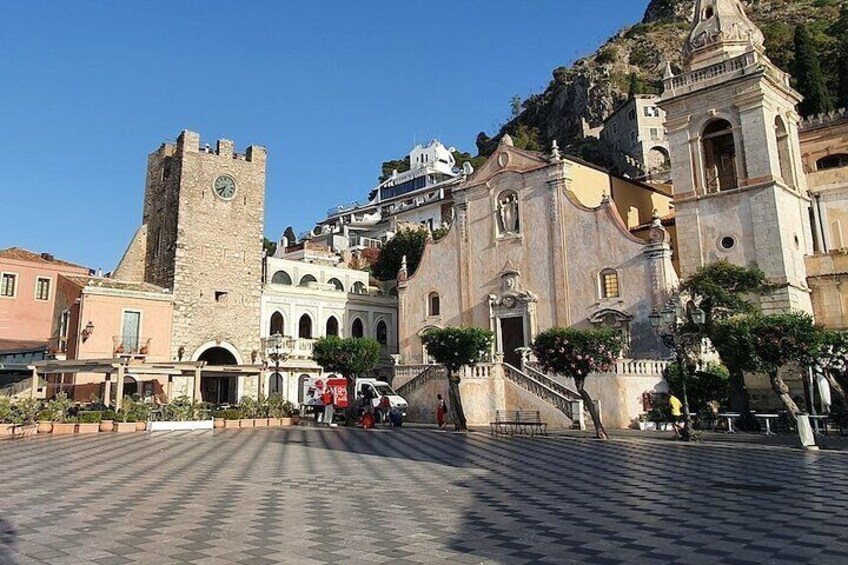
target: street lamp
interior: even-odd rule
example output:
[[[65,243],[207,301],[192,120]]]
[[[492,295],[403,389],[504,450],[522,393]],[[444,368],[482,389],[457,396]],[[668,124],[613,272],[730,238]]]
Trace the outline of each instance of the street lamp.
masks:
[[[288,358],[288,353],[282,351],[283,337],[280,333],[272,334],[266,343],[270,346],[271,351],[267,353],[267,356],[274,361],[275,367],[275,378],[279,378],[280,363],[281,361],[285,362]]]
[[[681,380],[683,397],[684,427],[681,437],[685,442],[693,440],[691,414],[689,406],[687,384],[687,370],[684,358],[684,354],[687,348],[693,346],[702,339],[699,330],[705,322],[707,314],[690,300],[685,309],[680,307],[679,296],[669,301],[660,313],[655,309],[649,316],[650,323],[665,346],[674,351]]]

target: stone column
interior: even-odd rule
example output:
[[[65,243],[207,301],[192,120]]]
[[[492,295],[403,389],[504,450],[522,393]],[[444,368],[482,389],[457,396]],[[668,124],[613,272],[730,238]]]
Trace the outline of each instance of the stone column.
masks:
[[[548,260],[552,273],[553,293],[554,299],[552,317],[556,324],[566,327],[571,326],[568,304],[569,293],[567,273],[568,261],[562,225],[563,220],[560,208],[562,191],[567,188],[566,183],[568,179],[567,164],[557,161],[547,170],[547,177],[549,216],[548,229],[552,255]],[[533,338],[534,328],[530,326],[529,331],[528,340]],[[534,320],[530,325],[534,325]]]
[[[124,382],[125,370],[124,365],[118,365],[117,378],[116,400],[115,407],[116,410],[120,410],[122,406],[122,403],[124,395]]]
[[[32,377],[31,394],[31,398],[35,399],[37,395],[38,383],[38,375],[36,367],[32,367]]]
[[[202,370],[199,366],[194,371],[194,389],[193,400],[198,401],[202,400],[201,393],[201,380],[202,376],[201,372]]]
[[[107,407],[111,407],[111,373],[107,373],[105,377],[104,389],[104,393],[103,404]]]

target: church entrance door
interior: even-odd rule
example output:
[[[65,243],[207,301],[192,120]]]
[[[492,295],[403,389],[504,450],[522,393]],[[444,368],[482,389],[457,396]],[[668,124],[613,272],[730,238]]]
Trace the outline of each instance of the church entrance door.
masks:
[[[521,368],[521,354],[516,350],[526,346],[524,328],[524,317],[500,318],[501,338],[502,352],[506,363],[517,368]]]

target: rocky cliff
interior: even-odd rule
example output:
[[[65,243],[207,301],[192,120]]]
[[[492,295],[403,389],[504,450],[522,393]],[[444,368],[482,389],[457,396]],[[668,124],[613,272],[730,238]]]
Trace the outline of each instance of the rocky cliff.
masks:
[[[681,62],[681,48],[688,32],[694,7],[694,0],[650,0],[641,22],[623,30],[611,38],[594,53],[569,66],[554,69],[552,79],[545,91],[524,101],[521,113],[490,138],[485,132],[478,135],[477,144],[481,155],[491,154],[502,134],[509,133],[519,147],[544,151],[554,138],[571,153],[606,165],[597,141],[584,139],[583,131],[599,126],[632,90],[637,93],[660,93],[660,80],[666,60],[679,69]],[[782,69],[793,72],[793,38],[795,26],[802,23],[809,27],[822,55],[824,72],[835,93],[838,77],[835,31],[841,0],[751,0],[745,4],[749,15],[764,30],[769,57]]]

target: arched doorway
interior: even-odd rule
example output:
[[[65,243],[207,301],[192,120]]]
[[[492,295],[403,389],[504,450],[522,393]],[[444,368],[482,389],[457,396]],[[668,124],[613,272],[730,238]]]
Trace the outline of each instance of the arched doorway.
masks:
[[[270,377],[269,382],[269,386],[268,390],[269,394],[273,394],[284,395],[284,382],[283,375],[279,373],[275,372]]]
[[[299,326],[298,337],[306,339],[312,339],[312,321],[308,314],[303,314],[299,321]]]
[[[338,336],[339,332],[339,325],[338,321],[334,316],[330,316],[326,323],[326,336]]]
[[[310,377],[308,374],[301,374],[298,379],[298,385],[297,396],[299,405],[305,403],[305,390],[307,381],[309,381]]]
[[[351,336],[356,338],[360,338],[364,337],[364,327],[362,322],[360,318],[356,318],[353,322],[351,328]]]
[[[204,376],[201,380],[201,397],[203,401],[215,404],[234,404],[238,402],[237,393],[238,378],[229,376]],[[223,347],[215,346],[207,349],[200,354],[198,360],[206,362],[207,366],[218,366],[237,365],[238,363],[233,353]]]

